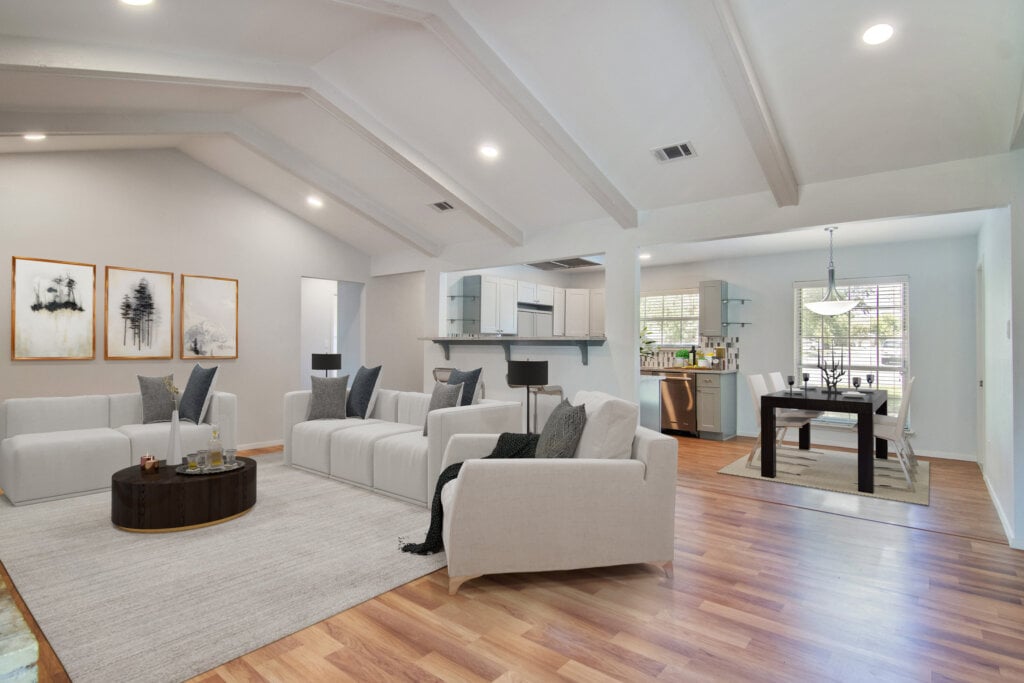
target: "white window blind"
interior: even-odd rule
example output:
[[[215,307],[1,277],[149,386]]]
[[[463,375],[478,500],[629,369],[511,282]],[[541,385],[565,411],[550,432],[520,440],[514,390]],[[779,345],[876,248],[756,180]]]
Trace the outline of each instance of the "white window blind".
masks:
[[[875,376],[874,388],[888,390],[887,412],[893,416],[899,409],[904,381],[910,370],[909,345],[909,279],[904,276],[863,280],[847,280],[837,284],[837,289],[842,296],[859,300],[860,304],[848,313],[836,316],[821,316],[805,308],[804,303],[819,301],[825,296],[826,282],[794,283],[795,360],[798,376],[809,372],[811,385],[824,385],[818,365],[818,354],[820,349],[825,364],[842,359],[848,372],[839,383],[841,387],[849,386],[853,377],[860,376],[863,388],[867,387],[866,376],[869,372]],[[844,413],[826,414],[828,419],[849,420],[851,416]]]
[[[645,336],[661,346],[691,346],[699,343],[699,291],[695,288],[670,292],[663,292],[642,295],[640,310],[641,326],[646,329]]]

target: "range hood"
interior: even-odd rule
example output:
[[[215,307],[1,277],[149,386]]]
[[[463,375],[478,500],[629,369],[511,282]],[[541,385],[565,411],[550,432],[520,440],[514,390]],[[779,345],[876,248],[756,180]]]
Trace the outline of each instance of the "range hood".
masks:
[[[563,270],[597,266],[603,266],[604,257],[603,254],[583,257],[574,257],[526,264],[532,267],[546,271]]]

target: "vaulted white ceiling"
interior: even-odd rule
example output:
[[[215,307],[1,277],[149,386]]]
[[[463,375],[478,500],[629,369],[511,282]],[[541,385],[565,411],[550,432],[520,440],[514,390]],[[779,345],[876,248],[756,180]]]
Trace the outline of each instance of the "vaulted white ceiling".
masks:
[[[0,4],[0,153],[173,146],[374,257],[401,250],[437,256],[453,245],[474,242],[506,249],[579,222],[605,218],[628,230],[642,224],[645,210],[768,191],[780,207],[798,204],[802,185],[909,167],[1000,153],[1023,144],[1021,94],[1024,81],[1024,4],[1016,0],[634,0],[157,0],[149,7],[128,7],[115,0],[9,0]],[[697,155],[667,164],[655,160],[652,148],[689,141]],[[859,40],[866,27],[884,21],[896,28],[892,41],[872,48]],[[502,149],[499,159],[486,162],[476,151],[486,141]],[[41,143],[27,143],[20,136],[33,129],[51,136]],[[325,207],[315,211],[304,202],[310,192],[324,197]],[[456,209],[440,214],[430,204],[448,200]]]

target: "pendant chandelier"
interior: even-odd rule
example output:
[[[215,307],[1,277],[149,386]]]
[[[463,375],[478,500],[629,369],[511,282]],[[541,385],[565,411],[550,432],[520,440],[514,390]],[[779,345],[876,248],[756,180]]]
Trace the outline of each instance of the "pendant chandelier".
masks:
[[[834,227],[824,228],[829,234],[828,287],[825,296],[821,301],[805,303],[805,307],[811,311],[820,315],[827,316],[839,315],[848,312],[857,306],[861,301],[857,300],[846,300],[841,297],[836,288],[835,281],[835,269],[833,259],[833,232],[838,228]]]

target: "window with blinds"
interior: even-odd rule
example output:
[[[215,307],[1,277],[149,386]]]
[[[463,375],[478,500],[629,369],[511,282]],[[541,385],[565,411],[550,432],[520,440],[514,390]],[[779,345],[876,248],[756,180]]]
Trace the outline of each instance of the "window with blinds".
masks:
[[[641,326],[645,331],[645,336],[660,346],[689,346],[699,344],[699,290],[695,288],[670,292],[647,294],[641,296],[640,312]]]
[[[909,281],[908,277],[892,277],[868,280],[848,280],[836,286],[842,297],[860,300],[860,304],[846,314],[835,316],[821,316],[805,308],[804,303],[819,301],[824,297],[827,285],[823,282],[794,284],[795,360],[798,376],[805,372],[810,374],[812,385],[824,385],[819,367],[819,352],[825,365],[843,359],[847,372],[840,383],[841,387],[849,385],[853,377],[860,376],[863,388],[868,387],[866,378],[869,373],[876,378],[873,387],[888,390],[888,413],[894,415],[899,409],[904,381],[910,369],[909,348]],[[845,421],[853,419],[844,413],[828,413],[825,418]]]

